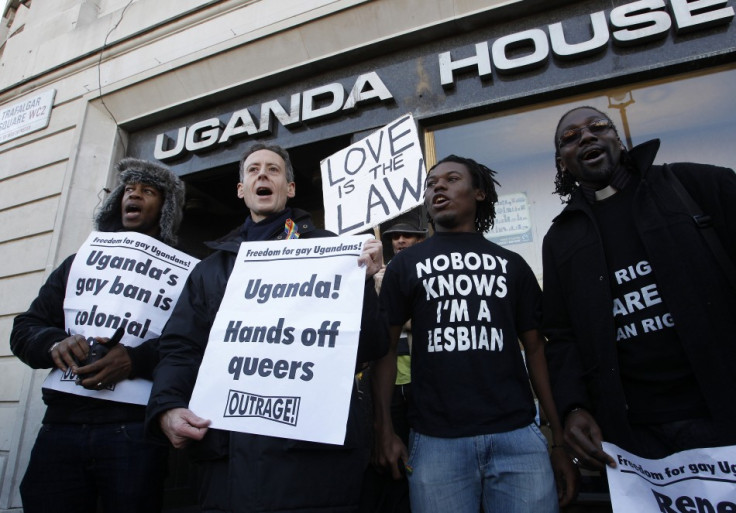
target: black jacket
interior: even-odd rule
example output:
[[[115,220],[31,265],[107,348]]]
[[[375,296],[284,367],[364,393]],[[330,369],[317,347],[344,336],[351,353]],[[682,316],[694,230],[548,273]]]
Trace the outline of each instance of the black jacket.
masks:
[[[53,368],[54,364],[49,352],[51,346],[67,337],[63,308],[69,274],[75,255],[71,255],[56,269],[52,272],[27,311],[15,318],[10,338],[10,346],[16,356],[34,369]],[[145,406],[96,399],[47,389],[42,389],[43,399],[47,406],[43,423],[73,423],[96,424],[112,422],[139,421],[144,420]],[[151,339],[134,348],[126,348],[131,359],[133,376],[151,379],[153,370],[158,360],[158,339]]]
[[[656,139],[632,149],[630,155],[641,180],[635,193],[633,216],[650,263],[655,271],[659,290],[674,319],[677,331],[713,419],[723,423],[736,422],[736,410],[732,407],[736,386],[736,295],[687,210],[672,187],[668,173],[674,173],[705,213],[711,216],[715,230],[731,262],[736,262],[736,176],[732,170],[708,165],[681,163],[664,166],[652,165],[660,143]],[[591,207],[577,190],[545,236],[543,247],[544,282],[544,310],[543,331],[547,338],[546,352],[555,401],[561,416],[577,406],[583,406],[593,413],[603,432],[604,439],[635,452],[627,418],[627,405],[619,375],[609,274],[602,245]]]
[[[223,483],[204,483],[199,497],[203,510],[244,511],[343,511],[355,506],[359,498],[360,483],[368,453],[366,434],[367,420],[363,417],[366,407],[359,404],[358,394],[354,390],[349,416],[345,446],[337,446],[210,429],[202,442],[194,442],[191,447],[191,456],[205,465],[228,460],[227,491],[222,494],[211,492]],[[241,229],[210,245],[216,252],[200,262],[192,272],[161,338],[161,361],[155,371],[154,383],[146,418],[147,431],[153,436],[163,436],[158,425],[158,415],[173,408],[187,407],[208,340],[209,332],[218,310],[241,243],[247,239],[243,232],[245,225]],[[358,362],[373,360],[385,354],[388,345],[387,326],[379,312],[377,297],[372,279],[366,281],[358,356]],[[329,232],[315,228],[308,213],[296,209],[288,210],[261,222],[258,226],[269,225],[272,232],[262,240],[283,239],[284,221],[290,212],[302,239],[335,236]]]

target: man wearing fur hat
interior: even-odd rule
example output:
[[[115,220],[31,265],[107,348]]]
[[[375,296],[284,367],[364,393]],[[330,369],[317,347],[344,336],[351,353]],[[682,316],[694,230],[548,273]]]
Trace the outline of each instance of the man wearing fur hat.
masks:
[[[47,408],[20,490],[25,513],[52,510],[59,512],[94,512],[100,503],[106,513],[160,511],[167,453],[166,448],[144,441],[143,426],[145,406],[99,399],[44,388],[42,392]],[[96,363],[80,366],[77,362],[85,360],[90,347],[83,335],[68,335],[65,319],[64,303],[69,275],[76,255],[71,255],[51,274],[28,310],[15,318],[10,343],[13,353],[32,368],[56,368],[87,376],[78,383],[88,389],[100,389],[134,377],[150,379],[158,358],[157,340],[148,340],[135,347],[118,344]],[[126,157],[117,164],[120,183],[107,198],[95,218],[96,230],[107,232],[132,231],[148,235],[170,245],[176,244],[176,231],[181,220],[184,200],[184,183],[168,169],[151,162]],[[98,342],[108,342],[107,338],[95,337]]]

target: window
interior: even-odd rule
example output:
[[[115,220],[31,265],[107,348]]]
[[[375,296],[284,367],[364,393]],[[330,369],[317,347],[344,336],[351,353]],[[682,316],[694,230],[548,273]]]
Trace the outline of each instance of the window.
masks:
[[[522,255],[540,280],[542,273],[541,251],[542,241],[554,217],[564,208],[558,196],[554,194],[554,134],[557,123],[563,114],[576,106],[589,105],[606,113],[614,121],[625,144],[636,145],[654,138],[661,138],[662,144],[656,163],[694,161],[736,168],[736,154],[732,146],[736,138],[736,97],[731,90],[736,78],[736,66],[729,66],[570,97],[558,101],[540,104],[433,128],[427,131],[427,153],[436,155],[437,161],[450,154],[472,158],[497,171],[500,184],[496,228],[486,236]],[[435,162],[429,159],[428,166]]]

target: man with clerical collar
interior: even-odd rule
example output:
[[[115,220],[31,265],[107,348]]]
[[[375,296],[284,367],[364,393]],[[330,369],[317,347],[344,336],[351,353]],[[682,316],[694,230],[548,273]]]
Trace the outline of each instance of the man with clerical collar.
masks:
[[[161,337],[161,362],[157,368],[147,414],[147,428],[153,436],[166,437],[176,449],[187,446],[200,476],[199,503],[203,511],[249,512],[254,511],[350,511],[358,509],[362,476],[369,457],[362,401],[353,390],[345,443],[339,446],[208,428],[210,422],[195,415],[188,407],[208,338],[235,263],[241,242],[335,236],[331,232],[316,228],[308,212],[287,206],[287,200],[295,196],[294,172],[288,153],[277,145],[254,144],[242,156],[237,194],[251,211],[241,227],[208,246],[216,251],[196,266]],[[382,266],[382,244],[374,239],[366,242],[358,263],[367,269],[357,364],[378,358],[385,353],[387,336],[379,309],[372,277]]]
[[[626,151],[610,118],[595,107],[577,107],[562,116],[555,132],[557,174],[555,178],[556,193],[568,204],[555,219],[543,243],[544,289],[544,333],[548,339],[546,350],[554,396],[565,426],[565,442],[579,464],[592,469],[616,464],[602,449],[601,440],[612,442],[631,452],[647,458],[660,458],[686,449],[736,444],[736,410],[730,406],[736,393],[736,319],[736,283],[734,265],[736,258],[736,176],[731,169],[692,163],[653,165],[660,141],[652,140]]]
[[[20,490],[24,511],[29,513],[53,510],[58,512],[93,513],[100,503],[105,512],[157,512],[161,509],[167,461],[166,447],[145,441],[143,427],[145,405],[98,399],[95,394],[79,395],[43,387],[42,392],[47,408]],[[125,380],[140,378],[150,380],[158,358],[157,338],[146,340],[134,347],[121,343],[111,348],[108,353],[95,363],[82,365],[90,351],[88,340],[81,334],[69,335],[64,305],[70,273],[74,266],[85,266],[72,255],[50,274],[28,311],[15,317],[10,339],[12,352],[32,368],[55,368],[76,373],[78,384],[89,390],[104,391]],[[176,233],[182,218],[185,195],[184,184],[172,171],[155,163],[133,158],[126,158],[118,162],[119,184],[108,196],[95,216],[95,228],[102,232],[132,231],[151,236],[166,244],[176,245]],[[107,342],[108,338],[96,337],[99,342]]]

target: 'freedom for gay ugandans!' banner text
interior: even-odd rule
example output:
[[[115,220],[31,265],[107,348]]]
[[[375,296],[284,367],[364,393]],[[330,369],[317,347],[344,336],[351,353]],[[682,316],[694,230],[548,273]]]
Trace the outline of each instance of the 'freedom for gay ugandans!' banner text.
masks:
[[[736,446],[693,449],[680,452],[658,460],[646,459],[625,451],[613,444],[603,442],[603,449],[616,460],[617,468],[606,468],[614,513],[717,513],[736,512]]]
[[[334,444],[344,443],[359,338],[366,269],[357,266],[362,247],[369,235],[349,237],[252,242],[242,243],[219,310],[214,322],[189,406],[194,413],[210,420],[212,428]]]

